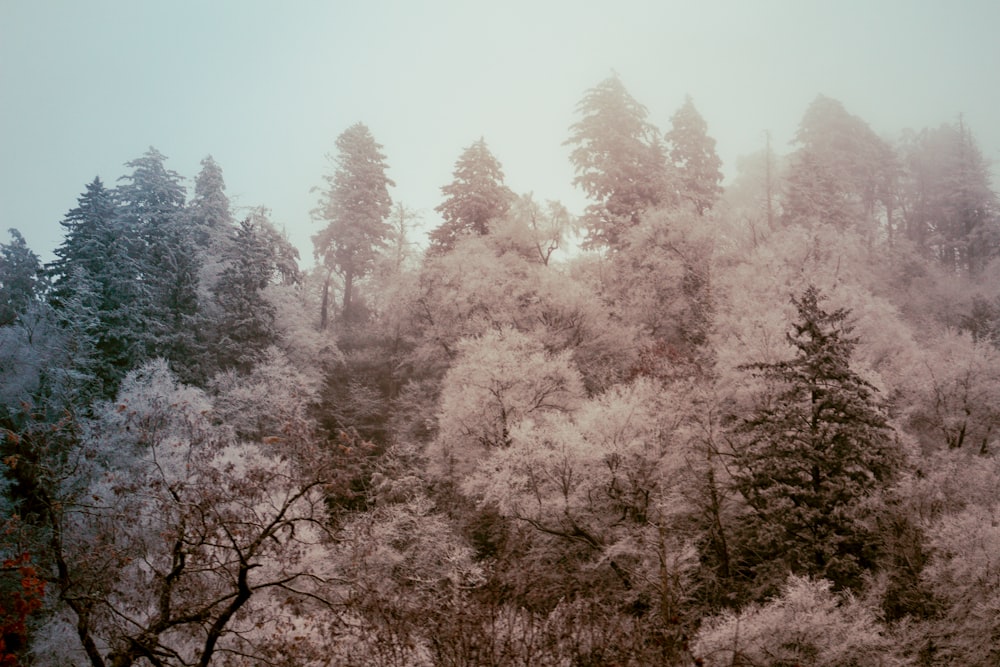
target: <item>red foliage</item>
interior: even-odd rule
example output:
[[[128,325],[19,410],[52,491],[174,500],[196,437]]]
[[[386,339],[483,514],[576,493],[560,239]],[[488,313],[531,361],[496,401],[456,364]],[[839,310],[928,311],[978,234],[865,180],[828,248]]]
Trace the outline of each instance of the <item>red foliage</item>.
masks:
[[[44,581],[38,577],[36,570],[31,564],[31,556],[27,553],[23,553],[17,557],[4,560],[0,569],[2,576],[0,587],[0,667],[16,667],[20,664],[18,655],[27,645],[27,618],[42,606],[45,586]]]

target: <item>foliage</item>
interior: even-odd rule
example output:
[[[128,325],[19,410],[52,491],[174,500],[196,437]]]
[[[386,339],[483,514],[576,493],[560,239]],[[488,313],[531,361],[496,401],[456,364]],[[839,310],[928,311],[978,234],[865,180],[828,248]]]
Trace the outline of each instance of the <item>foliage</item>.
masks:
[[[630,95],[617,75],[613,75],[586,92],[577,109],[583,118],[571,126],[571,137],[564,144],[573,146],[570,158],[576,173],[574,181],[593,201],[582,220],[588,232],[587,241],[590,246],[616,248],[624,231],[637,223],[644,212],[664,202],[666,190],[666,171],[665,160],[657,129],[646,121],[647,110]]]
[[[688,94],[684,103],[671,118],[671,129],[663,136],[669,147],[668,156],[677,175],[681,191],[681,198],[691,203],[699,215],[704,215],[722,194],[722,163],[715,151],[715,140],[708,136],[706,123],[695,107],[692,98]]]
[[[848,311],[841,309],[826,313],[820,306],[821,295],[810,286],[799,299],[792,299],[799,315],[788,338],[797,351],[794,360],[755,364],[749,368],[762,377],[771,387],[735,431],[742,439],[736,450],[736,483],[753,512],[752,562],[763,563],[778,558],[791,573],[817,575],[831,580],[839,587],[858,584],[858,577],[869,556],[865,553],[866,531],[861,522],[863,500],[891,479],[901,462],[887,419],[875,396],[875,388],[850,369],[850,357],[856,343],[847,324]]]
[[[430,233],[430,253],[442,253],[451,250],[458,239],[467,234],[485,235],[492,223],[506,214],[514,198],[513,192],[504,185],[504,177],[500,163],[489,150],[484,139],[481,138],[463,151],[455,166],[453,182],[440,188],[447,199],[435,209],[442,215],[443,223]]]
[[[780,595],[763,605],[751,605],[738,613],[727,612],[719,617],[708,619],[698,633],[692,651],[705,666],[768,665],[787,667],[806,664],[818,667],[834,667],[872,665],[904,665],[909,663],[899,656],[889,632],[879,621],[877,616],[864,602],[848,594],[838,595],[831,592],[831,582],[793,576],[785,584]]]
[[[319,207],[313,211],[313,217],[326,223],[326,227],[313,236],[314,254],[328,268],[337,272],[344,281],[342,312],[347,316],[352,306],[354,282],[370,272],[376,259],[378,250],[384,247],[391,231],[386,219],[390,213],[392,203],[387,189],[395,184],[386,175],[387,166],[380,144],[376,143],[368,128],[363,123],[357,123],[343,132],[336,141],[338,153],[335,159],[336,169],[334,173],[326,175],[327,188],[322,194]]]
[[[18,316],[27,311],[29,307],[39,296],[41,267],[38,256],[29,249],[23,237],[17,229],[10,229],[11,243],[0,244],[0,327],[12,324]]]

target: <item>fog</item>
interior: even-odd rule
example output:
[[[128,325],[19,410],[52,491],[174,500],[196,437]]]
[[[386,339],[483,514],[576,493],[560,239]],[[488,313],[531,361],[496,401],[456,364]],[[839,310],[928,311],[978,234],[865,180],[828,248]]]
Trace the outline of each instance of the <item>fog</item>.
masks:
[[[267,206],[310,262],[316,224],[309,218],[336,136],[351,124],[364,121],[384,148],[396,186],[392,198],[422,212],[427,230],[439,223],[435,208],[461,149],[482,136],[502,164],[512,190],[563,201],[576,214],[585,206],[563,144],[582,92],[615,71],[661,130],[689,93],[707,122],[728,178],[734,174],[736,157],[762,148],[765,130],[771,131],[776,152],[786,152],[807,103],[820,93],[836,99],[890,140],[905,128],[933,127],[963,116],[989,161],[1000,157],[1000,91],[992,79],[1000,68],[1000,51],[993,33],[1000,22],[1000,5],[987,1],[951,3],[784,2],[622,3],[530,2],[297,2],[279,10],[269,2],[92,2],[4,0],[0,14],[0,225],[21,228],[30,246],[46,260],[60,239],[60,220],[95,174],[113,185],[126,163],[153,146],[169,157],[168,166],[192,179],[203,156],[212,154],[223,170],[236,207]]]

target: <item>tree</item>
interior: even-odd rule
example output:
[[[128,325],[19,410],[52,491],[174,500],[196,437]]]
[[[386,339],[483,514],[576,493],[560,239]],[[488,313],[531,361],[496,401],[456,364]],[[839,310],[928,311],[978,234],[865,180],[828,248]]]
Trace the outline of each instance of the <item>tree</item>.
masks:
[[[0,326],[10,325],[36,300],[40,288],[41,268],[38,256],[28,247],[23,237],[17,229],[12,228],[8,230],[11,237],[11,243],[0,243]]]
[[[961,121],[955,125],[944,125],[935,129],[926,129],[908,139],[904,145],[907,169],[903,192],[905,234],[920,249],[933,255],[951,272],[973,275],[982,270],[1000,247],[1000,204],[991,187],[990,170],[969,129]]]
[[[45,267],[53,286],[48,298],[64,328],[73,332],[77,349],[92,351],[93,358],[80,354],[75,360],[78,368],[85,368],[94,375],[95,390],[107,398],[113,396],[119,382],[126,372],[147,358],[148,325],[150,293],[141,277],[148,271],[139,252],[141,246],[136,233],[119,214],[115,194],[107,190],[99,178],[95,178],[78,199],[78,206],[68,212],[61,223],[65,230],[64,241],[55,251],[56,259]]]
[[[839,667],[845,665],[873,665],[898,666],[909,664],[899,654],[886,627],[882,625],[875,610],[849,595],[839,595],[831,591],[830,582],[793,576],[784,584],[780,595],[761,606],[751,604],[737,614],[730,612],[706,620],[699,632],[692,651],[700,660],[696,663],[714,667],[733,667],[739,665],[812,665],[816,667]]]
[[[566,208],[560,202],[552,200],[547,201],[544,206],[539,202],[535,201],[532,194],[528,193],[517,197],[506,216],[498,222],[492,232],[495,241],[504,251],[511,250],[517,252],[531,261],[538,261],[547,267],[553,255],[560,247],[573,224],[573,219]]]
[[[446,375],[442,389],[439,442],[448,474],[460,476],[468,472],[468,462],[491,450],[510,447],[512,430],[523,420],[551,412],[566,412],[583,397],[583,383],[566,352],[550,356],[537,341],[515,330],[504,328],[497,332],[489,332],[477,339],[463,341],[459,346],[459,358]]]
[[[514,199],[514,194],[504,183],[504,177],[500,163],[490,151],[484,139],[480,138],[464,150],[455,165],[453,182],[440,188],[447,199],[434,210],[440,212],[444,222],[430,233],[430,252],[443,253],[452,249],[457,239],[466,234],[484,235],[489,231],[491,222],[503,216],[509,209]]]
[[[723,177],[720,170],[722,163],[715,151],[715,140],[708,136],[706,123],[695,107],[692,98],[688,94],[683,105],[671,118],[671,129],[664,136],[669,147],[669,159],[677,173],[680,188],[681,198],[691,202],[700,215],[704,215],[714,204],[722,194],[721,182]]]
[[[233,223],[229,200],[225,192],[225,184],[221,167],[209,155],[200,162],[202,168],[195,180],[194,196],[189,204],[190,215],[195,231],[195,239],[199,245],[206,246],[213,240],[219,238]]]
[[[144,155],[127,163],[132,172],[120,178],[121,183],[116,189],[120,229],[131,242],[130,252],[137,265],[138,273],[135,278],[143,287],[147,296],[143,314],[146,352],[149,358],[161,356],[171,360],[185,359],[192,355],[197,346],[194,336],[197,326],[200,255],[196,250],[192,223],[185,211],[186,194],[180,175],[164,166],[166,157],[151,147]]]
[[[803,223],[822,222],[843,230],[852,228],[873,239],[877,225],[878,205],[891,206],[891,183],[897,168],[892,148],[878,137],[864,121],[847,113],[839,101],[820,95],[810,105],[804,115],[795,138],[800,147],[793,156],[788,172],[785,197],[782,205],[785,221]]]
[[[850,338],[849,312],[841,308],[829,313],[820,308],[821,293],[810,285],[799,299],[792,299],[799,316],[787,338],[797,352],[792,360],[751,365],[747,368],[770,385],[759,404],[735,430],[741,440],[736,451],[736,484],[753,512],[751,516],[752,548],[763,559],[778,559],[791,573],[821,576],[840,586],[854,584],[868,557],[864,554],[865,530],[862,524],[862,501],[892,478],[901,461],[884,410],[876,398],[876,389],[851,369],[849,360],[858,339]]]
[[[665,160],[657,129],[646,121],[647,110],[629,94],[617,75],[613,75],[586,92],[576,109],[584,117],[571,127],[571,137],[563,144],[574,146],[570,158],[576,172],[574,182],[595,202],[588,207],[583,220],[588,230],[587,242],[593,246],[617,247],[623,231],[637,223],[643,212],[665,201],[666,171]]]
[[[117,209],[113,193],[107,190],[99,177],[95,177],[78,199],[78,206],[68,212],[60,223],[64,229],[64,240],[54,252],[56,259],[45,267],[52,285],[50,300],[57,308],[73,291],[71,284],[82,274],[96,278],[106,272],[110,253],[126,241],[116,226]]]
[[[327,223],[326,228],[313,236],[314,253],[330,271],[335,271],[344,279],[342,313],[347,319],[352,313],[355,283],[373,268],[379,250],[384,247],[392,230],[386,220],[391,210],[391,199],[387,188],[396,184],[386,176],[385,158],[366,125],[357,123],[343,132],[337,139],[336,172],[324,177],[328,185],[321,198],[320,205],[313,213],[314,217]],[[324,288],[324,304],[326,303],[329,284],[329,278]],[[320,327],[326,327],[325,309]]]
[[[50,639],[50,664],[88,664],[94,667],[124,667],[147,664],[175,667],[246,661],[268,665],[281,653],[292,664],[308,664],[317,639],[330,631],[327,531],[324,488],[333,473],[328,456],[318,448],[311,422],[286,420],[264,439],[249,442],[234,439],[229,428],[212,423],[212,403],[203,392],[179,384],[161,360],[128,375],[115,402],[103,406],[78,443],[60,457],[47,457],[45,508],[50,529],[47,554],[59,608],[39,634]]]
[[[213,291],[214,298],[221,311],[213,353],[218,359],[220,369],[235,369],[247,373],[261,357],[264,351],[276,342],[277,336],[274,323],[276,310],[263,293],[276,272],[276,251],[267,238],[268,223],[264,211],[258,210],[242,221],[237,229],[230,253]]]

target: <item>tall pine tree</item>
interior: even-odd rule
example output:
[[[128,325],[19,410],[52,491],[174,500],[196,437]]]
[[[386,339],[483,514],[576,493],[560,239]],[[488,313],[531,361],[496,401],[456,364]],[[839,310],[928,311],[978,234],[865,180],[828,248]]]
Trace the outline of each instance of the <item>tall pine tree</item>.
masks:
[[[455,166],[453,182],[441,188],[446,200],[435,209],[441,214],[444,222],[430,233],[431,252],[444,253],[452,248],[458,239],[467,234],[485,235],[489,230],[490,223],[504,215],[509,209],[515,197],[513,193],[505,184],[501,165],[489,149],[484,139],[482,137],[463,151]]]
[[[677,175],[681,198],[692,203],[699,215],[704,215],[715,203],[722,194],[721,182],[723,177],[721,171],[722,163],[715,151],[715,140],[707,135],[707,124],[695,107],[692,98],[688,94],[684,104],[671,118],[671,129],[666,133],[665,138],[669,148],[669,159]]]
[[[740,444],[736,452],[735,482],[753,511],[751,515],[750,565],[773,566],[773,561],[783,563],[787,571],[827,578],[841,586],[855,584],[869,555],[865,550],[869,537],[863,522],[863,500],[893,476],[900,461],[893,434],[875,388],[851,369],[850,361],[857,339],[850,337],[849,312],[841,308],[830,313],[821,308],[818,289],[810,286],[799,299],[792,299],[799,316],[787,338],[797,351],[793,360],[752,365],[748,368],[767,382],[770,389],[753,412],[737,429]]]
[[[386,175],[387,166],[381,145],[376,142],[367,127],[360,122],[343,131],[336,141],[338,150],[335,173],[324,176],[328,186],[322,195],[319,207],[313,211],[314,217],[327,223],[325,228],[313,236],[315,256],[331,271],[339,274],[343,281],[342,313],[347,320],[351,315],[356,281],[370,272],[380,249],[384,247],[392,229],[385,219],[390,215],[392,201],[387,189],[395,183]],[[324,309],[321,315],[321,327],[325,327],[329,287],[329,276],[324,287]]]
[[[625,231],[638,223],[642,213],[664,202],[668,191],[666,165],[658,130],[646,120],[647,110],[630,95],[616,74],[586,92],[577,109],[583,118],[571,126],[571,136],[564,144],[573,146],[570,158],[576,172],[574,182],[594,201],[587,209],[583,220],[587,228],[589,245],[617,248]]]

